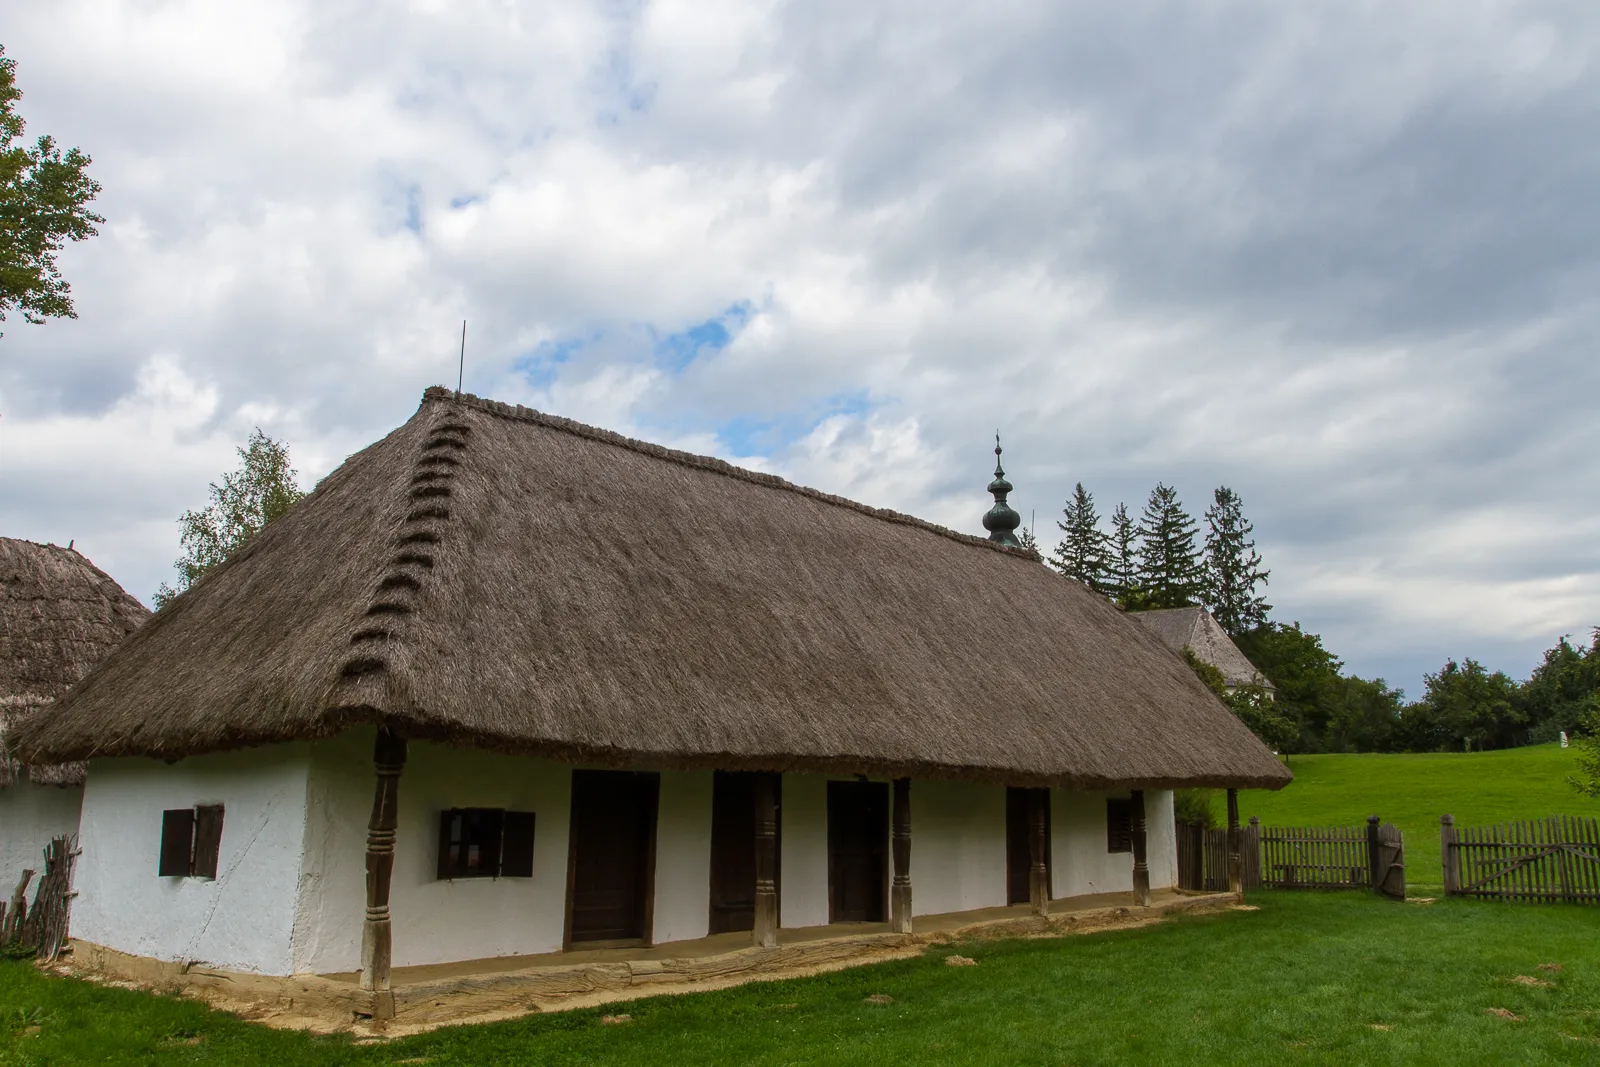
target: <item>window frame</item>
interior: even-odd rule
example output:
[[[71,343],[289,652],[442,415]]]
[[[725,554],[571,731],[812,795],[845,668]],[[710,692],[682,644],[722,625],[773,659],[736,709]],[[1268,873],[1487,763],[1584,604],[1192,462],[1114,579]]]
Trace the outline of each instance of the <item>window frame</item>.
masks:
[[[1131,853],[1133,849],[1133,802],[1131,797],[1106,797],[1107,854]]]
[[[484,806],[440,809],[437,850],[436,879],[442,881],[472,880],[510,878],[532,878],[536,822],[536,813]],[[467,861],[474,845],[480,850],[478,863],[471,866]],[[469,827],[474,827],[479,831],[470,837],[466,834]]]
[[[225,804],[199,804],[188,808],[164,809],[158,852],[158,877],[195,878],[211,881],[217,880],[220,867],[220,849],[225,817]]]

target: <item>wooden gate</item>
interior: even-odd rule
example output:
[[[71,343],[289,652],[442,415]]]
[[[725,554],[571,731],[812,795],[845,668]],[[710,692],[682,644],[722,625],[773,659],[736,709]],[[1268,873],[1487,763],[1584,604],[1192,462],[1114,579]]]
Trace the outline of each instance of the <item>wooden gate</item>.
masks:
[[[1446,894],[1532,902],[1600,902],[1600,827],[1595,819],[1560,816],[1481,827],[1456,828],[1451,815],[1441,817],[1441,846]]]
[[[1266,827],[1253,817],[1240,833],[1242,886],[1246,890],[1262,888],[1352,888],[1371,889],[1388,896],[1405,899],[1403,834],[1392,824],[1381,824],[1374,815],[1365,827]],[[1177,825],[1178,887],[1198,891],[1227,891],[1227,831],[1181,823]]]

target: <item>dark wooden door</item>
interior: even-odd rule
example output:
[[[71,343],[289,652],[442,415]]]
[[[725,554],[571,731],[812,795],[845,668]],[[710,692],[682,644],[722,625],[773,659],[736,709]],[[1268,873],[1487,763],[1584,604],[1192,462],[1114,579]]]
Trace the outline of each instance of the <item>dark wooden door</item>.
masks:
[[[885,922],[888,871],[889,787],[887,783],[829,781],[827,796],[830,922]]]
[[[714,774],[710,887],[710,933],[752,930],[754,925],[756,865],[756,784],[763,778],[770,780],[779,804],[778,835],[781,841],[781,814],[780,775],[757,772],[718,772]]]
[[[1031,856],[1029,817],[1030,794],[1039,794],[1044,807],[1046,832],[1045,839],[1045,860],[1047,869],[1051,869],[1051,822],[1048,790],[1007,787],[1006,795],[1007,904],[1029,903],[1030,898],[1029,875]]]
[[[654,851],[659,775],[652,773],[577,770],[573,772],[570,859],[570,942],[647,940],[654,868]]]

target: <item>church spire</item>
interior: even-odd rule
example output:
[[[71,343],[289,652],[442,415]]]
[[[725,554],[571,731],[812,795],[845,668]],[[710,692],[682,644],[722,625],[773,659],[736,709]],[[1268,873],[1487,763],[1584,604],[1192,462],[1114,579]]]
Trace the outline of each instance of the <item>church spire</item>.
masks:
[[[987,490],[994,495],[995,503],[983,518],[983,525],[989,532],[989,540],[1012,547],[1022,547],[1014,532],[1021,524],[1020,515],[1007,504],[1007,497],[1014,487],[1006,478],[1000,459],[1002,451],[1000,436],[997,430],[995,450],[996,460],[995,476]]]

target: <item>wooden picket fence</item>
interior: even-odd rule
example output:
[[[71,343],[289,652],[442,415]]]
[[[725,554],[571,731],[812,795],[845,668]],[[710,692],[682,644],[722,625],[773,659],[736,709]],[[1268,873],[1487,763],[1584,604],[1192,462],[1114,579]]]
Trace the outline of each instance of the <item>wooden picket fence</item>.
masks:
[[[1600,822],[1592,818],[1553,816],[1542,820],[1516,821],[1492,826],[1457,828],[1451,815],[1441,817],[1441,846],[1446,894],[1528,902],[1600,902]]]
[[[1240,830],[1241,879],[1244,890],[1263,888],[1345,888],[1372,889],[1397,898],[1404,898],[1403,839],[1393,824],[1380,825],[1374,816],[1366,827],[1263,827],[1256,817]],[[1177,824],[1178,884],[1182,888],[1200,891],[1226,891],[1229,887],[1227,868],[1227,829]]]
[[[55,961],[67,943],[71,899],[75,895],[71,887],[75,862],[80,853],[75,835],[55,837],[43,852],[45,874],[38,882],[32,906],[27,903],[26,891],[35,874],[30,868],[24,871],[9,901],[0,900],[0,949],[16,946],[34,950],[36,954],[47,961]]]

